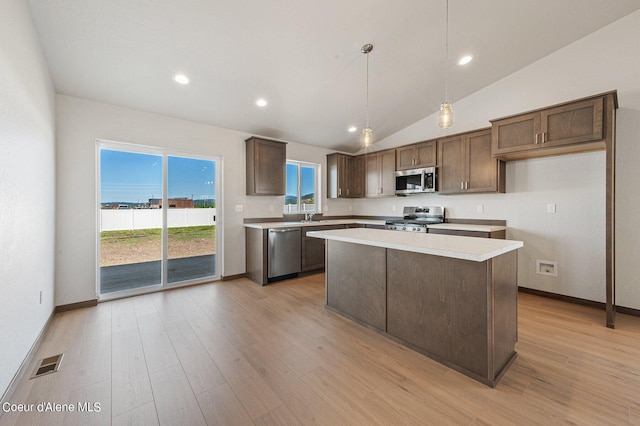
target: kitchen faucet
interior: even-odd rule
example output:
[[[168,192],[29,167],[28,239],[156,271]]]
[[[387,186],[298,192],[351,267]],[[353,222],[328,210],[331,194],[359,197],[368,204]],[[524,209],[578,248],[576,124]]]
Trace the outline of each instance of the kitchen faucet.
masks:
[[[305,222],[307,222],[311,221],[315,213],[311,212],[305,212]]]

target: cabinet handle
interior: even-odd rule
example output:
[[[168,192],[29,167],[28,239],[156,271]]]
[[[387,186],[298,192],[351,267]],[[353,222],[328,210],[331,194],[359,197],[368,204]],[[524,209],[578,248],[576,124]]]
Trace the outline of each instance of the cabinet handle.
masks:
[[[461,190],[464,190],[464,183],[465,182],[461,181]]]
[[[547,141],[545,141],[545,137],[546,133],[544,131],[542,134],[542,142],[543,144]]]
[[[535,144],[538,144],[539,142],[539,133],[536,133],[535,136]]]
[[[341,196],[342,195],[342,191],[340,187],[338,190],[338,196]]]
[[[348,196],[350,191],[347,187],[346,194]]]
[[[469,189],[468,188],[468,181],[465,181],[465,190]]]

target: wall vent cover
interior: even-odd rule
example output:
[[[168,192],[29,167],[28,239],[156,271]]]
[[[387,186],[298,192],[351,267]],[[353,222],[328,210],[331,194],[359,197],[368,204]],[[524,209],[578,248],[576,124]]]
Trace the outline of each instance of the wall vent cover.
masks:
[[[56,372],[58,371],[64,354],[59,354],[54,356],[48,357],[41,360],[36,367],[30,379],[43,376],[44,375]]]

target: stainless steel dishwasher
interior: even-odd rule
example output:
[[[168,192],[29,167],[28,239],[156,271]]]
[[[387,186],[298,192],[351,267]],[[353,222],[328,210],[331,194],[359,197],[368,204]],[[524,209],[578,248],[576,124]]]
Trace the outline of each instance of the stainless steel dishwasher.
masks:
[[[281,228],[269,229],[268,236],[268,278],[273,278],[301,272],[301,229],[299,228]]]

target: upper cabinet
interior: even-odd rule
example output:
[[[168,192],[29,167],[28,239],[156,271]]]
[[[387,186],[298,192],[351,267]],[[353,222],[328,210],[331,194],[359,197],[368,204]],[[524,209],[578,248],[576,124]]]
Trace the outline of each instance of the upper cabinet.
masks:
[[[246,140],[246,195],[285,195],[286,189],[286,143],[252,137]]]
[[[364,177],[364,156],[353,156],[337,153],[327,155],[327,198],[360,198],[364,197],[365,188]]]
[[[444,194],[451,194],[481,192],[505,192],[505,163],[492,156],[491,147],[491,129],[483,129],[483,130],[461,134],[438,140],[438,171],[439,193]]]
[[[604,149],[605,145],[604,138],[604,107],[605,97],[610,95],[604,95],[596,97],[572,102],[515,116],[492,121],[492,155],[507,159],[529,158],[534,157],[600,149]]]
[[[395,178],[396,156],[396,150],[388,150],[371,153],[365,155],[365,196],[369,198],[395,196]]]
[[[396,170],[404,170],[425,167],[436,166],[436,140],[432,140],[397,148],[396,151]]]

